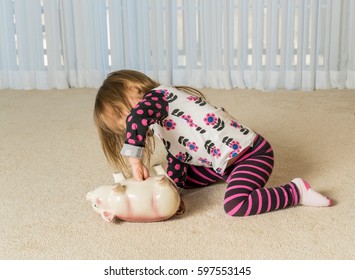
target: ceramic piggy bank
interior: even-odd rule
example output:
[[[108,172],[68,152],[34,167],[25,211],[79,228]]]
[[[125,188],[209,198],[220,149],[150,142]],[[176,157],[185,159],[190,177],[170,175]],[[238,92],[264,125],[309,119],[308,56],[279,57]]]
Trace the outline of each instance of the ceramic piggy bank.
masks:
[[[113,185],[99,187],[92,191],[87,193],[86,199],[90,201],[95,212],[102,216],[105,221],[110,222],[115,218],[131,222],[153,222],[168,219],[176,214],[182,214],[184,211],[184,207],[178,191],[176,187],[167,176],[162,166],[158,165],[153,167],[156,175],[143,181],[137,181],[132,178],[126,179],[122,173],[114,173],[115,184]]]

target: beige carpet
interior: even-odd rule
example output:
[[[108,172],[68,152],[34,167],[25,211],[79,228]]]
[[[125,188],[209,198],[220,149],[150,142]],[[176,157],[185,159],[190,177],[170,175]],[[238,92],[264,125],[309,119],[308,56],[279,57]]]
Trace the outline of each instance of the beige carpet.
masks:
[[[315,189],[331,197],[337,202],[332,208],[313,208],[299,206],[262,215],[243,218],[233,218],[226,215],[223,210],[224,182],[205,189],[183,192],[187,211],[184,216],[159,223],[107,223],[94,213],[85,198],[86,192],[99,185],[112,182],[112,170],[107,164],[100,146],[92,118],[92,112],[96,89],[72,89],[44,91],[20,91],[4,90],[0,92],[0,259],[355,259],[354,227],[355,171],[355,90],[333,90],[309,92],[286,91],[264,92],[249,90],[203,90],[210,101],[231,111],[243,123],[249,126],[267,138],[273,146],[276,160],[273,174],[269,182],[269,186],[287,182],[295,177],[302,177],[308,180]],[[158,144],[153,163],[164,163],[164,149]]]

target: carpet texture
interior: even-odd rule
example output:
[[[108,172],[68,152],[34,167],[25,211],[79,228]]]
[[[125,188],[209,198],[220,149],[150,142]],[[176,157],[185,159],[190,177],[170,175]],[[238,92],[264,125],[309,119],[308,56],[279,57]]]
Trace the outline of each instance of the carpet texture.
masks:
[[[242,123],[252,128],[270,141],[275,153],[275,167],[267,187],[288,182],[298,176],[309,181],[314,189],[334,199],[336,204],[329,208],[315,208],[300,206],[261,215],[242,218],[228,217],[222,208],[226,183],[220,182],[208,188],[182,192],[187,209],[185,214],[167,221],[155,223],[131,223],[123,222],[107,223],[94,213],[85,197],[86,192],[100,185],[112,183],[112,168],[106,163],[93,122],[92,112],[96,93],[96,89],[71,89],[67,90],[29,91],[0,90],[0,97],[0,259],[226,259],[355,259],[354,227],[355,171],[355,90],[323,90],[312,92],[286,91],[262,92],[251,90],[203,90],[208,99],[217,106],[222,106],[233,114]],[[165,152],[158,140],[152,163],[165,163]]]

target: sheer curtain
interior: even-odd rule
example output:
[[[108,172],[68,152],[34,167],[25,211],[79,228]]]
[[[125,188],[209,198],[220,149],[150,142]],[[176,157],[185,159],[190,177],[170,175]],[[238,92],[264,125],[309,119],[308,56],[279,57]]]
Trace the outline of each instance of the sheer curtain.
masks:
[[[145,0],[0,0],[0,88],[33,89],[80,87],[98,87],[109,72],[124,68],[135,69],[143,72],[162,83],[199,87],[226,88],[252,88],[271,90],[280,88],[309,90],[325,88],[355,88],[355,18],[355,0]]]

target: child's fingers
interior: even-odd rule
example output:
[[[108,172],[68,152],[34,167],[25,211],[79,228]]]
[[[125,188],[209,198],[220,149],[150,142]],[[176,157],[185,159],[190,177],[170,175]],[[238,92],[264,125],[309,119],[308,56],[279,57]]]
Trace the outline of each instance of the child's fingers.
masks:
[[[148,178],[149,176],[149,170],[144,166],[143,174],[143,178],[144,180]]]
[[[149,172],[147,168],[143,165],[138,167],[133,168],[133,178],[138,181],[142,181],[148,178],[149,176]]]

